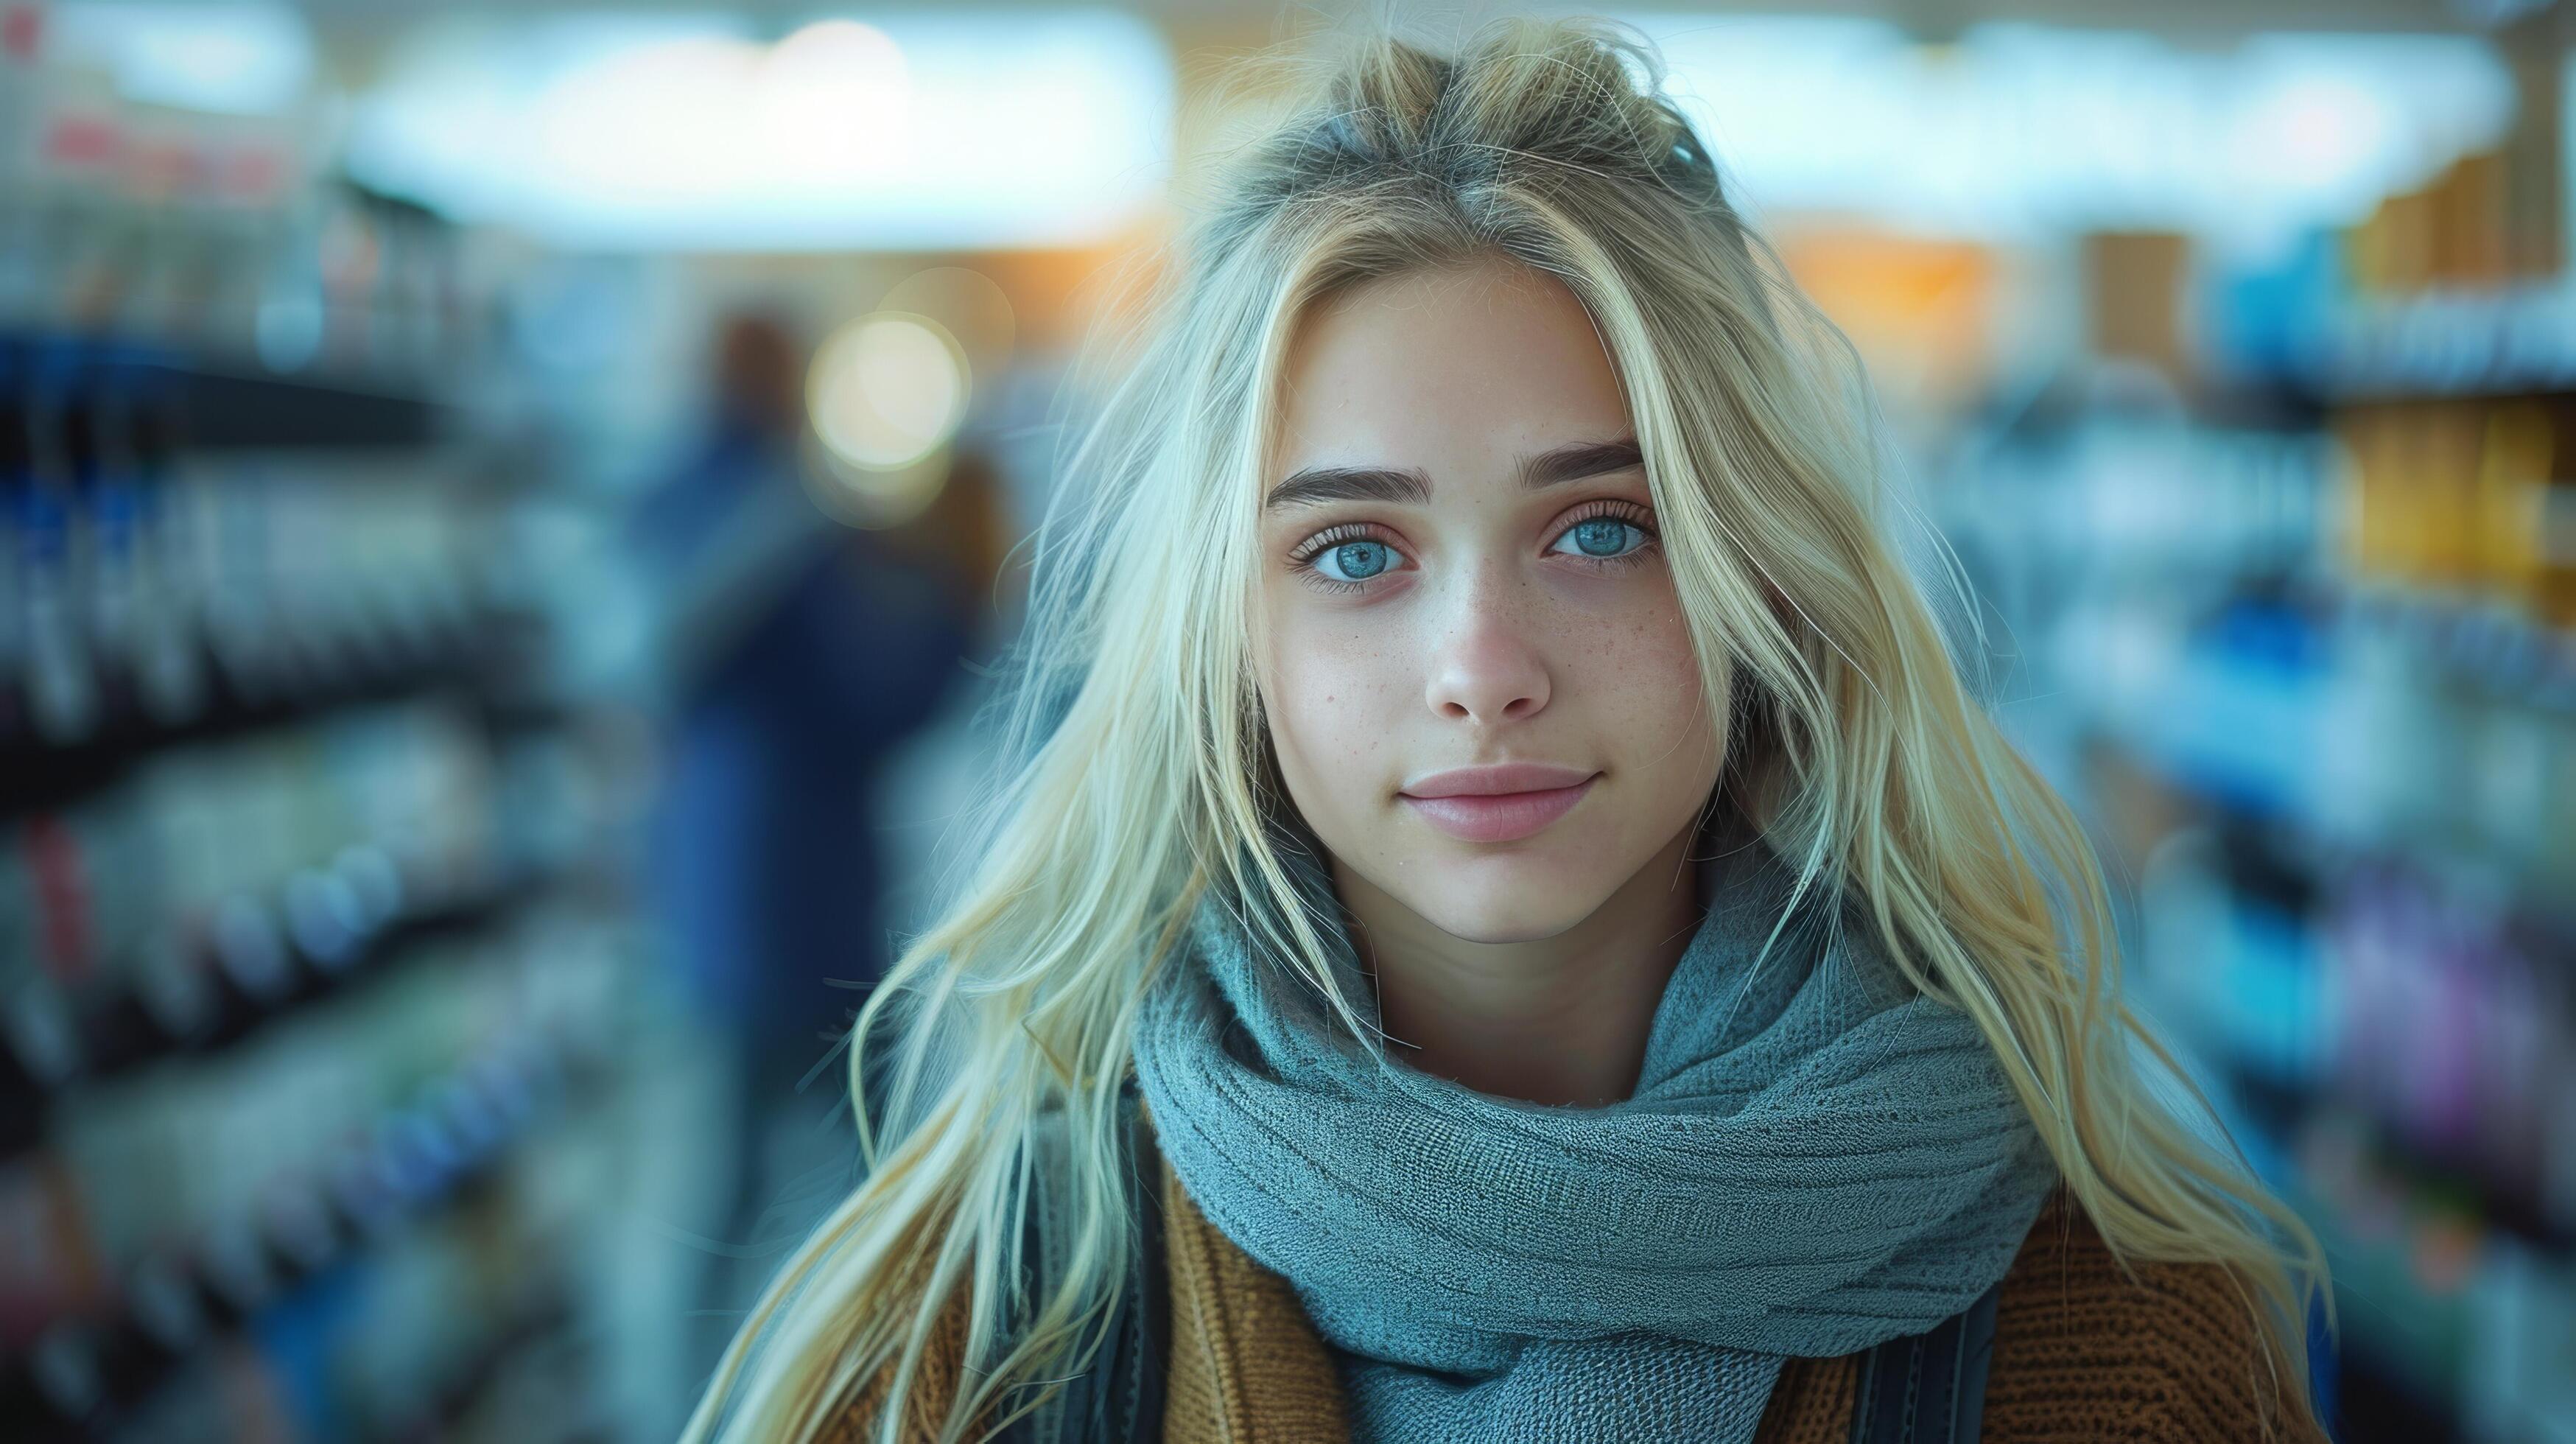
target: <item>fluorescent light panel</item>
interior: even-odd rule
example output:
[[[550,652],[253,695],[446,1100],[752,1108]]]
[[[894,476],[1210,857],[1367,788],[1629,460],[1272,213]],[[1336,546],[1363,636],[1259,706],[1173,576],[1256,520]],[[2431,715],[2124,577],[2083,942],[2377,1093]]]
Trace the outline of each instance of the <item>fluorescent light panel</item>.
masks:
[[[384,81],[359,101],[349,134],[348,163],[354,176],[467,219],[513,225],[560,244],[594,248],[758,250],[919,249],[1081,243],[1111,234],[1159,197],[1169,172],[1175,82],[1171,57],[1158,34],[1134,17],[1107,11],[815,16],[775,40],[728,16],[479,17],[434,23],[400,47]]]
[[[2184,49],[2145,33],[1998,24],[1974,26],[1952,45],[1920,46],[1895,25],[1868,19],[1650,14],[1629,21],[1658,41],[1671,64],[1670,90],[1708,137],[1726,171],[1761,209],[1849,211],[1952,235],[2015,237],[2097,226],[2178,226],[2254,236],[2359,219],[2383,194],[2415,184],[2457,155],[2500,137],[2513,106],[2511,80],[2490,45],[2465,37],[2304,34],[2257,35],[2225,50]]]

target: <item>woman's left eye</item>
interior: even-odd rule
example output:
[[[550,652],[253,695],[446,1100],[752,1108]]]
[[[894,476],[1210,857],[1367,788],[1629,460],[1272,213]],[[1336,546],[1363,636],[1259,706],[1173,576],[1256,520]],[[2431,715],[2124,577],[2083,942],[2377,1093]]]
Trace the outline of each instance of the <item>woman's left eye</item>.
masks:
[[[1568,528],[1549,550],[1592,560],[1616,560],[1632,555],[1651,541],[1651,534],[1635,523],[1615,517],[1604,516],[1585,519]]]

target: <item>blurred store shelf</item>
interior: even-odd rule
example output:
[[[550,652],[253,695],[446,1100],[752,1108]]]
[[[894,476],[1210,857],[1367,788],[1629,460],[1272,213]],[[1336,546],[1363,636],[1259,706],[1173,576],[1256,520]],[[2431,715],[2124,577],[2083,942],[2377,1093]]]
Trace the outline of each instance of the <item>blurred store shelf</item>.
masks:
[[[424,1086],[411,1103],[382,1113],[345,1145],[261,1186],[257,1211],[208,1236],[195,1257],[157,1256],[139,1263],[108,1292],[117,1301],[101,1313],[49,1327],[0,1382],[0,1412],[30,1439],[101,1437],[125,1416],[147,1411],[154,1393],[269,1310],[427,1215],[459,1205],[496,1174],[510,1156],[601,1089],[608,1066],[601,1041],[536,1034],[495,1041],[464,1065]],[[491,1357],[567,1313],[558,1285],[533,1287],[470,1352],[485,1357],[459,1371],[442,1392],[467,1396]]]
[[[146,429],[145,444],[205,449],[309,448],[353,451],[424,446],[459,434],[466,416],[454,401],[427,393],[424,381],[393,376],[279,374],[262,368],[252,356],[221,357],[96,336],[58,333],[0,333],[0,375],[35,396],[107,395]]]
[[[2127,381],[2001,433],[1964,466],[1945,516],[2011,633],[2027,640],[2033,704],[2008,709],[2120,861],[2142,872],[2131,946],[2140,1001],[2185,1053],[2261,1171],[2321,1234],[2336,1265],[2345,1332],[2344,1439],[2554,1439],[2576,1396],[2576,896],[2576,380],[2567,371],[2566,287],[2552,279],[2488,294],[2366,298],[2338,308],[2306,349],[2331,359],[2308,409],[2253,404],[2206,375],[2163,390]]]
[[[679,1298],[643,1294],[590,1247],[603,1208],[651,1206],[638,1189],[637,1050],[659,1026],[629,880],[642,759],[616,743],[627,702],[557,665],[603,619],[580,608],[582,573],[559,565],[561,478],[523,441],[545,410],[514,377],[502,317],[508,270],[481,264],[471,234],[422,208],[347,182],[292,117],[205,117],[126,99],[43,57],[48,7],[0,3],[0,879],[0,1436],[72,1440],[569,1438],[619,1427],[602,1381],[679,1324]]]
[[[0,1158],[41,1142],[53,1097],[171,1062],[218,1053],[266,1026],[294,1017],[393,968],[440,956],[433,944],[460,935],[492,932],[515,911],[583,882],[597,888],[615,875],[596,860],[479,882],[449,897],[406,897],[394,863],[378,848],[348,848],[330,867],[300,870],[273,899],[235,898],[212,930],[184,938],[174,946],[205,953],[175,974],[191,982],[148,990],[106,989],[73,1004],[23,994],[6,1030],[14,1046],[0,1050]]]
[[[2336,314],[2321,340],[2318,382],[2324,393],[2341,402],[2437,397],[2492,396],[2576,391],[2576,288],[2551,280],[2476,292],[2432,293],[2351,305]]]
[[[154,709],[141,702],[129,678],[99,667],[79,687],[102,700],[77,742],[49,743],[25,727],[0,730],[0,816],[14,816],[63,807],[103,788],[152,757],[179,748],[281,728],[306,719],[419,697],[477,694],[495,634],[518,619],[466,617],[340,648],[308,647],[276,676],[237,670],[210,644],[187,664],[203,678],[186,711]]]

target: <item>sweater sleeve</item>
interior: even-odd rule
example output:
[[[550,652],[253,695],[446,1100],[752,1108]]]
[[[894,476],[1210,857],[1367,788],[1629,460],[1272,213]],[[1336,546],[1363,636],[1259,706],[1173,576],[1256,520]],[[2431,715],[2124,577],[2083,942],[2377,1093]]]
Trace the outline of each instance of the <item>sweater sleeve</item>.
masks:
[[[2003,1285],[1984,1411],[1984,1438],[1997,1444],[2081,1439],[2163,1444],[2272,1439],[2291,1444],[2324,1444],[2325,1436],[2302,1404],[2304,1381],[2275,1382],[2246,1294],[2224,1265],[2139,1262],[2133,1278],[2122,1270],[2089,1218],[2062,1187],[2047,1203]]]

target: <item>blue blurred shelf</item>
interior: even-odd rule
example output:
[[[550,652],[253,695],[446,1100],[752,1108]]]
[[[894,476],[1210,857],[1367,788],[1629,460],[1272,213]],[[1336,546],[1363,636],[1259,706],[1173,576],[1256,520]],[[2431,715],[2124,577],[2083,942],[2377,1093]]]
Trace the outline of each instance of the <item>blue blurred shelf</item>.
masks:
[[[578,1042],[538,1031],[497,1046],[417,1093],[415,1103],[387,1112],[366,1135],[295,1178],[278,1180],[261,1215],[215,1231],[197,1256],[148,1260],[123,1281],[124,1307],[107,1317],[57,1320],[25,1355],[0,1362],[0,1417],[10,1421],[13,1438],[78,1441],[114,1438],[117,1420],[212,1350],[326,1275],[365,1258],[378,1241],[461,1200],[500,1172],[515,1149],[600,1085],[605,1065]]]
[[[19,333],[0,335],[0,387],[29,395],[105,395],[150,416],[162,442],[184,450],[301,449],[350,450],[421,447],[456,434],[463,411],[451,402],[377,378],[350,376],[282,376],[215,357],[115,337]]]
[[[119,678],[101,678],[100,694],[108,703],[92,730],[74,742],[51,742],[23,725],[25,709],[15,686],[0,686],[0,819],[64,807],[104,787],[140,760],[171,748],[235,737],[349,708],[445,691],[477,696],[485,691],[497,647],[511,636],[516,618],[494,614],[466,618],[401,640],[386,638],[362,652],[353,647],[308,660],[288,675],[272,665],[263,685],[252,685],[209,646],[202,655],[207,685],[199,707],[188,717],[161,718],[142,708]]]
[[[2432,397],[2536,395],[2576,392],[2576,288],[2562,283],[2498,288],[2492,292],[2431,295],[2347,306],[2329,324],[2320,355],[2319,389],[2339,402],[2361,402]]]

